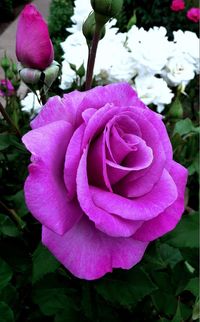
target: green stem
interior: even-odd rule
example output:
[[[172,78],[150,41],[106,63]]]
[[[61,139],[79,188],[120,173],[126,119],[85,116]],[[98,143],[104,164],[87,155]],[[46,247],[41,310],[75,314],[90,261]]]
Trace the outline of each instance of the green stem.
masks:
[[[0,112],[9,125],[11,125],[14,129],[16,133],[20,138],[21,136],[21,134],[19,130],[15,124],[9,116],[6,111],[2,104],[0,102]]]
[[[25,224],[23,220],[18,216],[14,210],[9,208],[1,201],[0,202],[0,206],[8,213],[11,218],[17,225],[20,229],[24,229],[25,228]]]
[[[93,38],[91,47],[89,48],[89,52],[87,65],[86,82],[85,86],[85,90],[87,90],[91,89],[92,83],[93,73],[95,61],[98,44],[100,37],[100,32],[99,28],[96,27]]]
[[[44,86],[43,86],[40,91],[40,98],[43,106],[44,105],[45,105],[47,101],[47,95],[45,93]]]

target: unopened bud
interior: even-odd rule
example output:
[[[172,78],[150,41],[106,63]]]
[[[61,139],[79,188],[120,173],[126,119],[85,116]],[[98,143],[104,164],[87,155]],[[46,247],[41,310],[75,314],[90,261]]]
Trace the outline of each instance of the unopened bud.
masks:
[[[45,75],[44,80],[44,85],[46,86],[47,90],[51,87],[52,83],[55,81],[58,76],[60,68],[60,66],[56,61],[52,61],[54,62],[47,68],[43,71],[44,75]]]
[[[13,74],[12,70],[9,69],[6,74],[6,77],[11,80],[15,77],[14,72]]]
[[[30,85],[36,85],[40,80],[41,74],[42,72],[36,69],[28,68],[24,68],[19,71],[19,73],[21,78],[23,82],[29,86]]]
[[[10,62],[6,55],[1,59],[1,66],[5,72],[9,69],[10,65]]]
[[[123,0],[91,0],[91,5],[95,13],[111,18],[116,16],[120,11],[122,7],[123,3]]]
[[[88,42],[90,43],[93,39],[94,33],[96,28],[95,13],[93,12],[89,14],[89,15],[83,24],[82,28],[83,34]],[[100,38],[101,40],[105,35],[105,27],[104,27],[101,29]]]

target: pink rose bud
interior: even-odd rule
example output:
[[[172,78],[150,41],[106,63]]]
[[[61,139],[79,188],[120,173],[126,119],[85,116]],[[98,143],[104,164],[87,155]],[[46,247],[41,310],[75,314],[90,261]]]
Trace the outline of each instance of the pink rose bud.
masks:
[[[200,8],[193,8],[189,9],[187,13],[187,17],[188,19],[193,21],[194,22],[198,23],[200,19]]]
[[[171,4],[171,10],[176,11],[180,11],[184,9],[185,8],[185,4],[183,0],[173,0]]]
[[[52,62],[54,58],[54,52],[52,43],[50,39],[47,25],[40,13],[37,10],[33,4],[27,4],[20,15],[17,28],[16,39],[16,56],[23,66],[41,70],[43,70],[49,66]]]
[[[3,79],[1,80],[0,81],[0,96],[4,97],[5,96],[12,96],[15,92],[14,88],[10,80]]]

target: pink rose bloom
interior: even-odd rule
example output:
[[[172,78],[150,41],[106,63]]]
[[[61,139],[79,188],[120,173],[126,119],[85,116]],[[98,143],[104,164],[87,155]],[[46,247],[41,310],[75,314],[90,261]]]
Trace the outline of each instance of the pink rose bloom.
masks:
[[[40,113],[31,123],[32,130],[23,137],[23,141],[27,148],[32,154],[28,177],[25,184],[25,196],[27,205],[32,214],[42,223],[42,242],[71,273],[80,278],[90,280],[99,278],[114,268],[129,269],[140,261],[149,242],[156,239],[174,228],[179,221],[184,209],[184,194],[187,176],[187,170],[173,160],[171,144],[164,124],[160,115],[147,108],[138,98],[131,86],[125,83],[120,83],[95,88],[85,92],[75,91],[65,95],[62,99],[57,96],[50,98]]]
[[[200,8],[192,8],[188,10],[187,13],[187,17],[188,19],[193,21],[194,22],[198,23],[200,19]]]
[[[13,86],[10,80],[9,80],[4,79],[0,80],[0,96],[4,97],[5,96],[11,96],[13,95],[15,91]]]
[[[47,25],[40,13],[37,10],[34,5],[28,3],[23,10],[20,15],[17,28],[16,39],[16,54],[17,58],[23,66],[41,70],[43,70],[49,66],[52,62],[54,58],[54,52],[51,40],[50,39]]]
[[[180,11],[184,9],[185,8],[185,4],[183,0],[173,0],[171,4],[171,10],[176,11]]]

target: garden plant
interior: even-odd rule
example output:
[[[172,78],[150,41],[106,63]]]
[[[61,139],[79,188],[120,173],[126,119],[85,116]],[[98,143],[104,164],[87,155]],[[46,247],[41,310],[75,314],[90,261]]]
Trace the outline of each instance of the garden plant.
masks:
[[[4,78],[0,80],[0,176],[0,322],[75,322],[79,321],[112,322],[190,322],[199,320],[198,234],[199,136],[198,85],[199,69],[199,51],[198,24],[200,17],[200,10],[196,1],[170,0],[159,1],[101,0],[51,0],[48,24],[33,3],[26,4],[19,16],[16,35],[16,49],[17,65],[5,54],[1,61]]]

